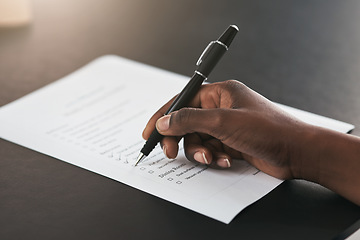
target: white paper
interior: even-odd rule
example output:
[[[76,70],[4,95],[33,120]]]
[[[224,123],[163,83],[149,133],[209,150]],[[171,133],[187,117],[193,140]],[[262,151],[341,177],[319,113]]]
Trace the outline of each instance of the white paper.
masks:
[[[184,76],[159,69],[115,56],[104,56],[73,73],[14,102],[0,108],[0,137],[121,182],[228,224],[244,208],[262,197],[282,182],[257,170],[244,161],[234,161],[231,170],[216,170],[187,161],[181,149],[178,157],[173,160],[166,159],[159,146],[142,162],[134,168],[135,159],[144,143],[141,133],[147,121],[156,110],[184,87],[189,78]],[[320,125],[344,132],[351,130],[354,126],[284,106],[281,107],[307,121],[311,121]]]
[[[348,237],[347,236],[346,240],[359,240],[360,238],[360,229],[357,230]]]

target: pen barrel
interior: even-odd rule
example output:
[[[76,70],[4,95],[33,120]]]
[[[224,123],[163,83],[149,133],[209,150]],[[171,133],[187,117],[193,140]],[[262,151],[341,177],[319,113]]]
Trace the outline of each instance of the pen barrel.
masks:
[[[175,99],[165,114],[166,115],[174,111],[176,111],[186,106],[194,97],[199,90],[203,82],[206,78],[202,76],[195,72],[194,74],[188,83],[185,87]]]
[[[195,96],[202,84],[205,79],[204,77],[196,73],[195,73],[188,83],[185,87],[173,102],[172,104],[166,112],[165,115],[166,115],[174,111],[176,111],[186,106],[192,99]],[[146,142],[141,151],[144,155],[148,156],[150,152],[154,149],[158,142],[160,142],[163,137],[164,136],[159,133],[156,128],[151,134],[149,138]]]
[[[142,153],[147,156],[148,156],[153,149],[154,149],[157,144],[163,137],[157,130],[156,128],[151,134],[149,138],[146,142],[141,150],[141,154]]]
[[[216,41],[215,41],[211,43],[211,44],[204,54],[202,58],[201,62],[198,66],[197,70],[205,76],[208,77],[211,72],[227,50],[227,48]]]

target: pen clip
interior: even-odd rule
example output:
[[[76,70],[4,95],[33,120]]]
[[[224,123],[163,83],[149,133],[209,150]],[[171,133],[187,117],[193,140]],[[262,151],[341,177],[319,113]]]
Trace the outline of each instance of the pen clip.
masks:
[[[200,56],[196,64],[198,66],[202,63],[203,59],[207,56],[206,55],[208,52],[210,48],[216,41],[211,41],[204,50]]]

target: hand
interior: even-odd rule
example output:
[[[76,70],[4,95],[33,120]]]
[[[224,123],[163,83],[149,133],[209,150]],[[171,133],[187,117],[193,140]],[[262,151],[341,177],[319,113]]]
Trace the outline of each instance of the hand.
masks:
[[[360,206],[360,160],[360,138],[358,137],[307,124],[285,113],[270,101],[250,89],[237,81],[226,81],[226,82],[203,85],[198,93],[190,103],[188,108],[184,108],[169,115],[163,116],[173,100],[171,100],[156,112],[149,121],[143,133],[143,137],[147,139],[155,127],[164,137],[161,142],[165,155],[170,158],[175,158],[178,151],[178,142],[183,136],[185,153],[189,160],[224,168],[230,167],[233,159],[244,159],[260,170],[275,177],[282,179],[300,178],[318,183],[342,195]]]
[[[158,130],[164,137],[161,142],[165,155],[170,158],[176,158],[178,150],[178,141],[184,136],[184,143],[185,155],[189,160],[224,168],[230,167],[233,159],[243,158],[260,170],[278,178],[285,179],[293,178],[293,145],[299,144],[294,140],[298,138],[296,129],[304,129],[307,125],[284,112],[268,100],[237,81],[227,81],[225,82],[203,85],[198,93],[190,103],[188,108],[184,108],[169,115],[163,116],[174,98],[167,103],[156,112],[149,121],[143,133],[143,137],[147,139],[156,126]]]

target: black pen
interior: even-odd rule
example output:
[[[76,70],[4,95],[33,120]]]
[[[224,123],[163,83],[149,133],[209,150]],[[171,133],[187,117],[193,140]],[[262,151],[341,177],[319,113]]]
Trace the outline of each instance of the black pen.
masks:
[[[197,68],[189,82],[173,102],[170,107],[165,114],[166,115],[174,111],[176,111],[186,106],[191,99],[193,98],[200,88],[204,80],[206,80],[210,73],[212,71],[223,55],[228,49],[232,41],[239,30],[236,25],[230,25],[224,33],[220,36],[218,40],[210,42],[201,55],[196,64]],[[161,140],[163,136],[155,129],[150,136],[141,150],[136,162],[135,166],[147,156],[148,156],[157,144]]]

